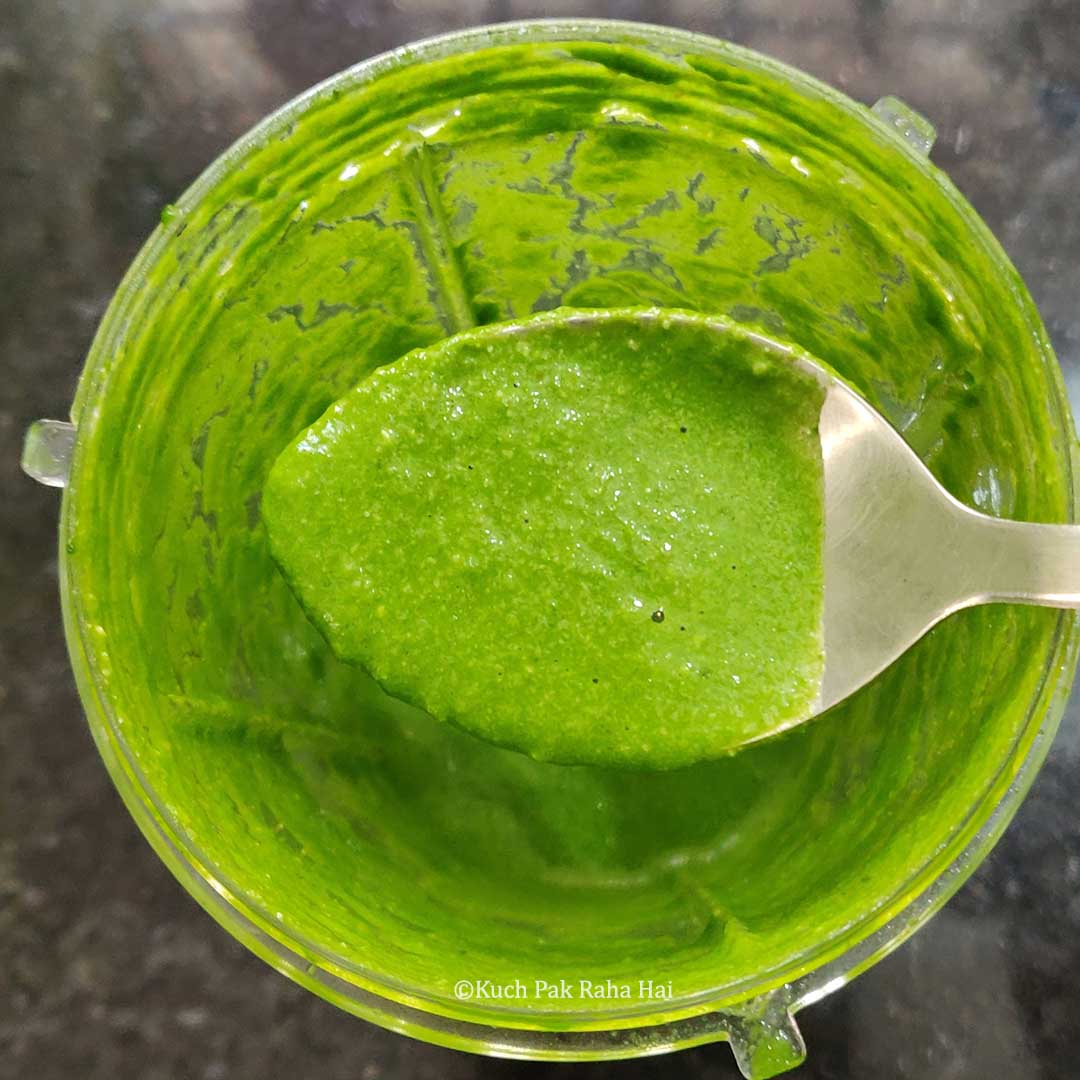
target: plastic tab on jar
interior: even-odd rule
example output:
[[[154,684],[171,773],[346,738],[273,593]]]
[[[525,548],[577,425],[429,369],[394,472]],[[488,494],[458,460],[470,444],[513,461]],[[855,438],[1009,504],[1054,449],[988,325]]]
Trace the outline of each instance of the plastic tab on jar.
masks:
[[[787,995],[781,990],[746,1003],[729,1022],[728,1038],[739,1069],[746,1080],[768,1080],[801,1065],[806,1057],[806,1046],[792,1013]]]
[[[928,156],[936,138],[936,130],[930,122],[900,99],[891,95],[880,98],[872,107],[872,112],[889,126],[895,130],[922,156]]]
[[[33,422],[27,431],[21,459],[21,467],[28,476],[47,486],[63,488],[67,483],[74,448],[76,431],[75,426],[67,422],[46,419]]]

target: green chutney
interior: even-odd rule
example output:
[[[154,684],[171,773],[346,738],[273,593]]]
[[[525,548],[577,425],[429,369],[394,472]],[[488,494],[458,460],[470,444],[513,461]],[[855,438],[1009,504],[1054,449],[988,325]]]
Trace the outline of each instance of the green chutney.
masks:
[[[663,306],[726,316],[821,356],[889,418],[953,495],[989,513],[1037,521],[1066,521],[1072,500],[1061,391],[1041,326],[1017,276],[950,186],[928,174],[894,132],[839,98],[743,52],[687,37],[611,44],[508,31],[495,46],[388,61],[375,78],[346,78],[269,123],[169,217],[152,257],[134,270],[74,404],[79,436],[62,533],[70,622],[89,661],[81,685],[111,710],[109,735],[134,783],[153,789],[155,811],[221,893],[312,962],[387,996],[468,1018],[565,1028],[621,1010],[643,1021],[711,1007],[792,978],[852,945],[910,903],[967,843],[1011,781],[1001,764],[1025,753],[1058,675],[1046,668],[1073,616],[1000,604],[955,614],[858,695],[809,724],[725,758],[666,771],[545,763],[471,735],[385,692],[367,672],[336,657],[276,567],[263,518],[264,489],[274,461],[308,426],[375,369],[468,328],[561,307]],[[504,983],[567,979],[671,982],[671,1002],[526,996],[511,1002],[457,1001],[453,986],[464,978]]]
[[[812,716],[823,669],[823,481],[818,419],[825,392],[815,377],[733,325],[683,313],[616,311],[591,316],[548,314],[460,334],[376,370],[336,403],[281,455],[270,474],[261,505],[272,549],[306,609],[340,658],[361,664],[391,693],[484,738],[552,762],[672,767],[714,757]]]

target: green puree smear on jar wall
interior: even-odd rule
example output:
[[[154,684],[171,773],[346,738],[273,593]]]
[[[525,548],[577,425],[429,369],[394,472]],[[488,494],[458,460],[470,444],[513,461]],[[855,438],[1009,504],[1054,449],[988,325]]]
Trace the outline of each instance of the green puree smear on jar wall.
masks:
[[[737,325],[685,312],[557,313],[463,333],[376,371],[339,400],[280,455],[265,489],[263,511],[273,551],[303,604],[338,656],[367,668],[389,691],[492,742],[559,762],[674,767],[713,757],[811,715],[823,668],[822,465],[817,426],[823,391],[814,378]]]

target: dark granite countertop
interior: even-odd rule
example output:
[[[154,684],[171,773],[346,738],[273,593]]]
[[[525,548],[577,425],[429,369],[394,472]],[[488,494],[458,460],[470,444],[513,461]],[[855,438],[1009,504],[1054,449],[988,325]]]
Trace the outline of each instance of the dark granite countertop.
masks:
[[[539,15],[594,14],[676,24],[740,41],[807,69],[865,102],[895,92],[935,121],[940,134],[934,156],[987,220],[1025,277],[1049,327],[1076,407],[1080,400],[1080,0],[623,0],[535,3],[524,0],[1,0],[0,5],[0,700],[0,1077],[13,1080],[315,1077],[348,1080],[540,1077],[635,1080],[679,1074],[715,1080],[737,1076],[726,1044],[638,1062],[572,1066],[485,1060],[412,1041],[353,1019],[274,973],[217,927],[175,881],[135,830],[95,751],[72,684],[60,628],[54,547],[59,499],[17,472],[21,435],[31,419],[65,415],[93,331],[124,269],[168,202],[230,141],[274,106],[342,66],[419,36],[476,23]],[[1076,698],[1034,789],[996,850],[950,904],[909,943],[850,986],[799,1015],[811,1059],[793,1078],[1001,1080],[1080,1077],[1080,697]]]

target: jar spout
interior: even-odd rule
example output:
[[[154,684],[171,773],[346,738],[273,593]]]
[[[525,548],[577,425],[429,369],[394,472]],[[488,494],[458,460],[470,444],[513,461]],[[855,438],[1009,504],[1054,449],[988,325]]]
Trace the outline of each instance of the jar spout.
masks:
[[[53,487],[66,487],[74,449],[76,429],[72,423],[46,419],[33,422],[26,432],[20,466],[27,475],[42,484]]]

